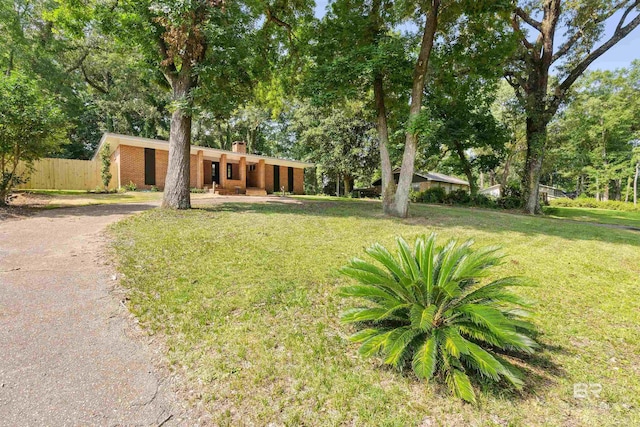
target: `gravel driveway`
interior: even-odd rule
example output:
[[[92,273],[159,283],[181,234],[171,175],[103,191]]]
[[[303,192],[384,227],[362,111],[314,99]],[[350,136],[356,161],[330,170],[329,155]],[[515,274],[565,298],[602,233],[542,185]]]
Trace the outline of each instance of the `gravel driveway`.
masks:
[[[153,205],[125,204],[49,210],[25,219],[13,221],[0,221],[0,426],[151,425],[191,425],[198,424],[173,392],[172,378],[162,374],[156,362],[162,355],[143,338],[119,298],[112,271],[103,253],[104,243],[103,230],[109,224],[127,215],[147,209]]]

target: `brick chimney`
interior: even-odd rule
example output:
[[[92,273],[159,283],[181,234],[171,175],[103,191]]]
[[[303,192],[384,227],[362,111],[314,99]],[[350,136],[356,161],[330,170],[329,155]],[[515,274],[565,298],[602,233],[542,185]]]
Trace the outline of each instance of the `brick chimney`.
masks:
[[[232,152],[237,153],[241,153],[246,154],[246,143],[243,141],[234,141],[232,145]]]

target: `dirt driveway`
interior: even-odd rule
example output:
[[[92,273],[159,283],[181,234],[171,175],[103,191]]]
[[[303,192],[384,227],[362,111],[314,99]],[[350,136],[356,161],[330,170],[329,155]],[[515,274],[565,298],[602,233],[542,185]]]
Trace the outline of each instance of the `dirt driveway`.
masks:
[[[140,204],[113,204],[46,210],[20,220],[0,220],[0,426],[153,425],[195,425],[203,423],[174,393],[176,378],[163,375],[156,362],[163,358],[157,346],[149,345],[133,322],[126,308],[120,301],[113,270],[104,254],[104,230],[106,226],[126,216],[157,206],[158,202]],[[194,206],[228,202],[300,202],[276,197],[217,197],[200,197],[193,201]]]
[[[48,210],[23,220],[0,222],[0,426],[123,425],[197,425],[171,390],[171,381],[160,374],[154,363],[159,354],[138,336],[125,308],[112,291],[115,285],[110,267],[104,264],[102,233],[105,226],[127,215],[147,209],[153,205],[129,204]]]

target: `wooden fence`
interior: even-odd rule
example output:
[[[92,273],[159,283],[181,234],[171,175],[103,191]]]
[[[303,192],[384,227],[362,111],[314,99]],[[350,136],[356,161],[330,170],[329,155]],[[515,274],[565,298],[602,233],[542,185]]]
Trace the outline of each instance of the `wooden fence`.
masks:
[[[29,179],[27,183],[17,186],[16,189],[44,189],[67,190],[93,190],[98,187],[102,187],[101,172],[101,162],[97,161],[78,160],[54,158],[43,158],[33,163],[34,170],[28,175]],[[111,171],[113,176],[111,181],[110,188],[114,186],[117,181],[115,165],[112,162]],[[19,165],[18,170],[19,175],[25,171],[25,165]]]

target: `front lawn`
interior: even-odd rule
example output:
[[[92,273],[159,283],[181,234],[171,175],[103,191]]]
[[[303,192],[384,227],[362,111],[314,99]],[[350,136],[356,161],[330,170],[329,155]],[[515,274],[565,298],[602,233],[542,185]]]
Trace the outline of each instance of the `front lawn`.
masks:
[[[149,333],[163,336],[170,365],[186,378],[192,400],[201,400],[213,416],[213,425],[426,425],[640,425],[640,302],[638,284],[640,269],[640,233],[545,218],[536,218],[492,211],[434,206],[412,206],[412,218],[402,221],[381,216],[379,201],[305,200],[300,204],[227,204],[188,211],[149,211],[120,222],[111,229],[124,287],[131,289],[129,306]],[[538,287],[514,289],[518,293],[536,300],[543,351],[532,361],[533,369],[524,394],[488,389],[475,407],[452,398],[443,386],[419,382],[409,371],[402,374],[384,367],[379,359],[361,359],[356,345],[344,340],[353,330],[337,321],[339,313],[353,303],[337,297],[337,289],[348,282],[335,271],[375,241],[391,246],[396,234],[409,240],[432,231],[438,232],[441,244],[448,237],[475,238],[478,245],[502,245],[508,258],[494,272],[496,276],[523,275],[534,279]],[[574,398],[574,385],[590,389],[589,398]]]
[[[595,208],[569,207],[552,206],[544,208],[545,214],[555,218],[571,219],[572,220],[626,226],[640,229],[640,212],[612,210]]]

